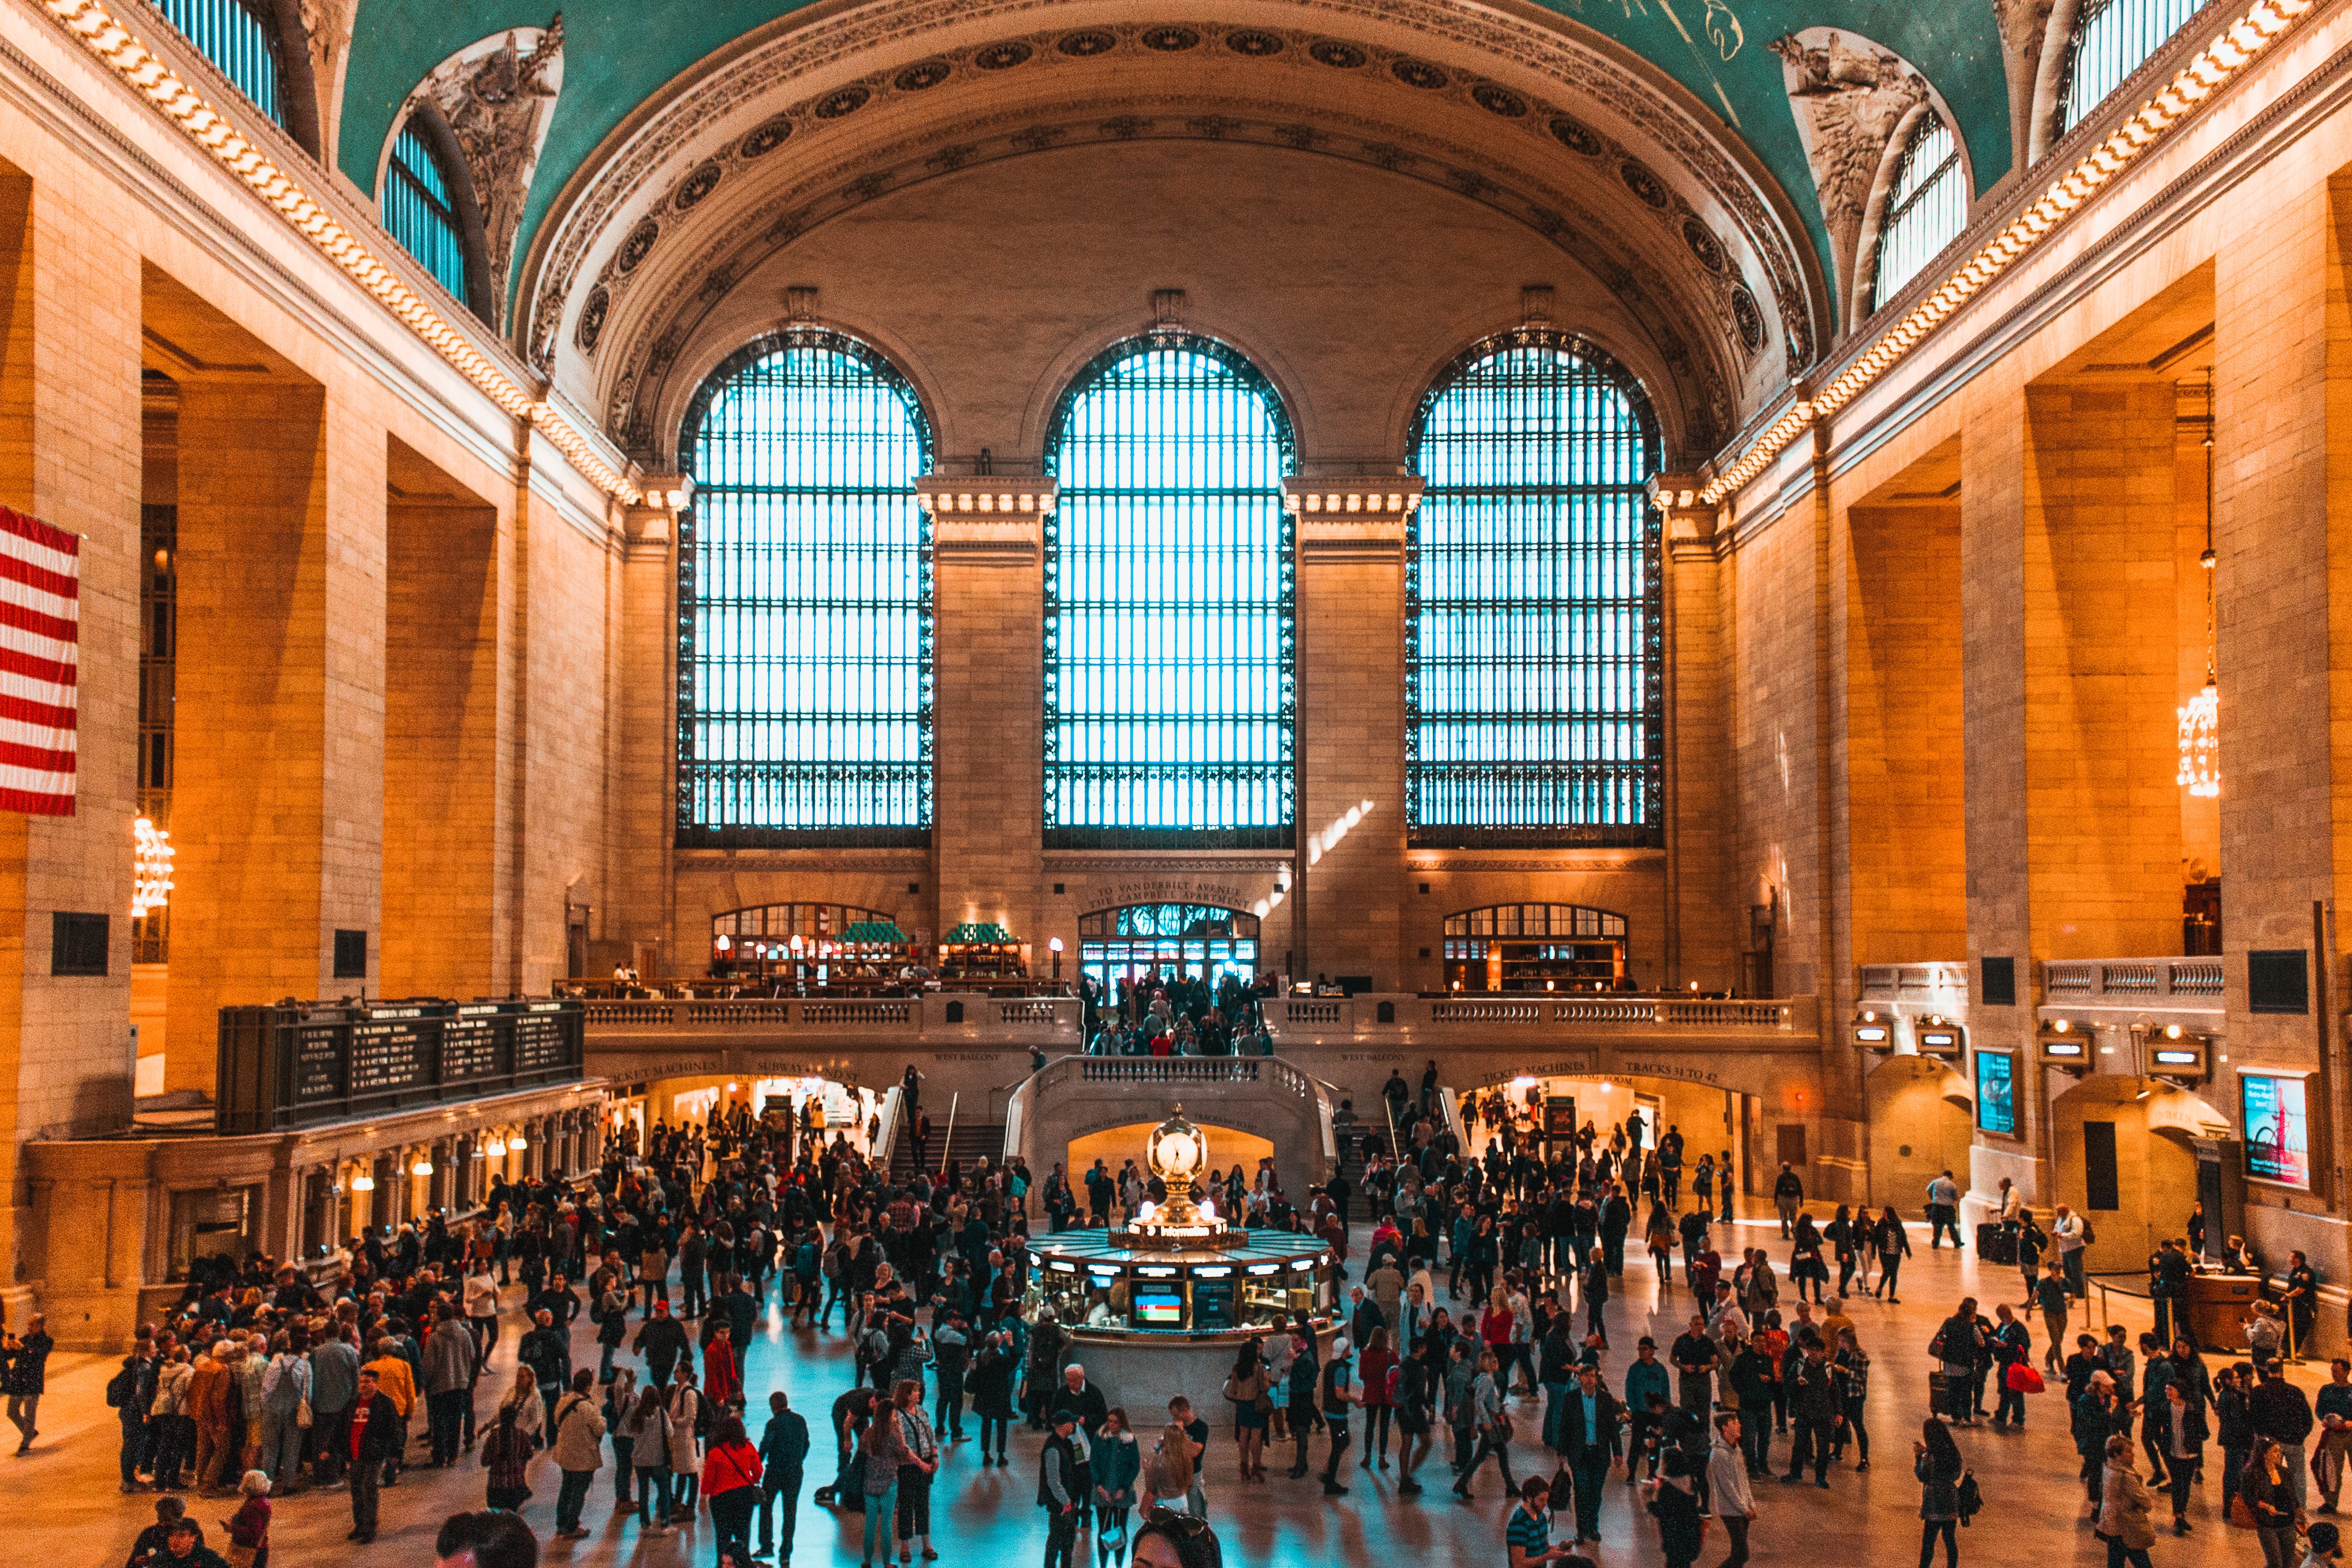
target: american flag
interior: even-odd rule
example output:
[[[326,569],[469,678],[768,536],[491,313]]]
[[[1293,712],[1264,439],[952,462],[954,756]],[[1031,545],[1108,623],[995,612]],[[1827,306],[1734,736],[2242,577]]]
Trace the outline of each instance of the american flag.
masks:
[[[0,809],[33,815],[68,816],[74,814],[77,771],[79,537],[0,506]]]

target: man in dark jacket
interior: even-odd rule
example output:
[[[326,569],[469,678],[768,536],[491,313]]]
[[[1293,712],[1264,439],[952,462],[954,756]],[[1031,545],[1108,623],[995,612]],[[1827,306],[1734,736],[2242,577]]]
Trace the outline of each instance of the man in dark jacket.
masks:
[[[2275,1438],[2282,1446],[2284,1461],[2300,1509],[2305,1502],[2307,1468],[2303,1446],[2315,1424],[2311,1405],[2302,1390],[2287,1381],[2277,1360],[2263,1365],[2260,1382],[2248,1399],[2249,1411],[2255,1440]]]
[[[5,1342],[7,1415],[21,1435],[18,1455],[27,1451],[37,1434],[37,1408],[45,1388],[45,1363],[54,1348],[54,1341],[47,1334],[45,1315],[36,1312],[28,1318],[28,1331],[20,1340],[11,1334]]]
[[[643,1356],[647,1365],[647,1386],[667,1387],[677,1361],[688,1353],[690,1345],[684,1327],[670,1312],[667,1299],[656,1299],[653,1305],[653,1315],[642,1322],[633,1342],[632,1350]]]
[[[781,1559],[788,1564],[793,1553],[799,1496],[810,1439],[806,1420],[790,1408],[786,1394],[780,1391],[770,1394],[771,1416],[758,1448],[762,1468],[758,1511],[758,1556],[768,1557],[772,1549],[771,1520],[781,1498]]]
[[[1044,1568],[1071,1568],[1073,1550],[1087,1494],[1072,1436],[1077,1420],[1074,1410],[1058,1407],[1052,1415],[1052,1433],[1042,1452],[1037,1502],[1048,1514],[1049,1529]]]
[[[365,1543],[373,1541],[377,1529],[379,1492],[384,1466],[403,1454],[406,1428],[390,1397],[380,1391],[375,1372],[363,1369],[360,1374],[348,1439],[350,1496],[354,1526],[346,1540]]]
[[[1108,1403],[1100,1389],[1087,1382],[1083,1365],[1073,1363],[1064,1370],[1064,1384],[1052,1394],[1049,1409],[1054,1416],[1066,1410],[1073,1414],[1091,1442],[1108,1413]]]
[[[1753,1479],[1769,1473],[1770,1440],[1778,1381],[1769,1342],[1760,1330],[1732,1359],[1725,1379],[1738,1404],[1747,1474]]]
[[[1612,1462],[1620,1452],[1621,1405],[1602,1383],[1598,1367],[1586,1364],[1578,1370],[1578,1389],[1568,1397],[1561,1416],[1561,1446],[1573,1481],[1578,1544],[1601,1541],[1599,1519],[1602,1493]]]
[[[568,1333],[554,1324],[552,1313],[543,1309],[535,1314],[536,1325],[518,1345],[517,1363],[532,1370],[545,1410],[547,1441],[551,1444],[554,1428],[554,1409],[569,1384],[572,1372]]]
[[[1783,1376],[1790,1419],[1794,1428],[1790,1469],[1780,1478],[1785,1484],[1800,1481],[1809,1458],[1813,1465],[1816,1485],[1824,1489],[1834,1432],[1843,1403],[1825,1348],[1817,1342],[1808,1344],[1801,1357],[1790,1353],[1786,1359]]]
[[[475,1379],[477,1360],[474,1338],[450,1303],[444,1301],[437,1306],[436,1323],[424,1346],[423,1390],[426,1401],[433,1467],[444,1468],[457,1462],[466,1414]]]

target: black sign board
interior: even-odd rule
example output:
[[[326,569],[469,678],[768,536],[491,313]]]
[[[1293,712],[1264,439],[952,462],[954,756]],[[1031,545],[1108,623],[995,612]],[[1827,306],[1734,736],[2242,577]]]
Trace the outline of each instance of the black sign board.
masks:
[[[223,1133],[260,1132],[425,1105],[457,1102],[545,1084],[576,1080],[583,1076],[583,1007],[576,1001],[516,1000],[467,1004],[425,999],[372,1005],[304,1004],[223,1009],[220,1021],[216,1128]]]

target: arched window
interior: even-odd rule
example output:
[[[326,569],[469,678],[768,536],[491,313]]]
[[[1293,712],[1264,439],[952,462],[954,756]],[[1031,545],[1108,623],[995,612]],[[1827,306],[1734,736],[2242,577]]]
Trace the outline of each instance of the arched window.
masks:
[[[1427,486],[1411,528],[1407,564],[1407,805],[1411,843],[1432,846],[1600,844],[1644,845],[1660,842],[1659,577],[1656,514],[1643,499],[1660,456],[1647,401],[1635,382],[1598,349],[1569,336],[1525,331],[1479,344],[1456,361],[1424,400],[1415,440],[1415,466]]]
[[[274,9],[264,0],[154,0],[163,16],[274,121],[286,122],[280,90],[281,67],[278,57]]]
[[[1893,187],[1888,194],[1877,243],[1873,308],[1893,297],[1958,235],[1966,223],[1968,200],[1964,169],[1956,138],[1937,115],[1930,110],[1917,121],[1897,165]]]
[[[2063,128],[2070,130],[2091,115],[2136,69],[2185,26],[2200,7],[2201,0],[2083,0],[2071,42]]]
[[[388,168],[382,207],[384,225],[395,239],[459,300],[468,299],[466,257],[452,179],[414,124],[404,126],[395,142]]]
[[[1279,490],[1293,448],[1279,397],[1258,371],[1227,345],[1185,334],[1161,333],[1116,345],[1087,366],[1066,395],[1050,428],[1045,458],[1061,492],[1045,527],[1045,824],[1046,843],[1066,847],[1171,844],[1287,847],[1293,821],[1293,534]]]
[[[929,526],[910,487],[929,463],[929,432],[919,402],[898,370],[867,345],[830,331],[802,330],[764,339],[738,353],[704,384],[683,423],[681,464],[696,481],[692,508],[679,519],[679,845],[928,844],[931,798],[931,586]]]

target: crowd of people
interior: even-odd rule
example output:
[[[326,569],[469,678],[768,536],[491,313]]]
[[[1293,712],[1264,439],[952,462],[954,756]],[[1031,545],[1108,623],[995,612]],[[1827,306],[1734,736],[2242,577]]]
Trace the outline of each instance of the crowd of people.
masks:
[[[1343,1497],[1354,1470],[1391,1472],[1408,1500],[1436,1479],[1471,1505],[1490,1463],[1508,1495],[1513,1568],[1559,1559],[1599,1542],[1607,1486],[1634,1487],[1669,1565],[1684,1568],[1718,1526],[1741,1568],[1759,1482],[1829,1488],[1838,1467],[1869,1469],[1872,1357],[1846,1302],[1865,1289],[1890,1301],[1911,1242],[1897,1213],[1784,1211],[1787,1264],[1759,1246],[1717,1247],[1734,1185],[1702,1154],[1683,1208],[1684,1137],[1640,1121],[1545,1142],[1514,1134],[1508,1107],[1476,1156],[1400,1075],[1382,1089],[1391,1126],[1356,1184],[1337,1178],[1293,1205],[1265,1162],[1231,1212],[1322,1237],[1343,1259],[1344,1295],[1318,1321],[1285,1317],[1243,1342],[1219,1388],[1152,1392],[1148,1408],[1098,1384],[1050,1311],[1029,1309],[1031,1205],[1055,1229],[1108,1223],[1161,1192],[1134,1171],[1051,1174],[1036,1193],[1017,1161],[894,1181],[842,1138],[823,1143],[790,1115],[736,1107],[709,1121],[617,1140],[583,1180],[496,1183],[473,1217],[438,1215],[354,1239],[347,1268],[325,1281],[263,1258],[205,1260],[172,1311],[144,1329],[106,1389],[121,1425],[121,1485],[163,1493],[140,1568],[175,1559],[188,1495],[238,1500],[225,1542],[236,1568],[265,1568],[272,1503],[331,1487],[347,1493],[353,1542],[374,1538],[382,1492],[412,1468],[476,1468],[488,1511],[531,1511],[557,1541],[587,1537],[589,1499],[600,1483],[649,1536],[707,1517],[718,1563],[790,1562],[809,1471],[815,1504],[857,1515],[862,1562],[933,1560],[932,1489],[946,1453],[976,1437],[981,1467],[1010,1467],[1013,1426],[1036,1434],[1047,1568],[1069,1568],[1085,1541],[1100,1568],[1147,1561],[1146,1540],[1202,1568],[1215,1411],[1231,1426],[1233,1485],[1268,1485],[1268,1454],[1291,1450],[1286,1478]],[[2022,1427],[2038,1372],[2028,1313],[2045,1331],[2040,1366],[2063,1378],[2090,1520],[2136,1565],[2149,1484],[2169,1489],[2179,1531],[2209,1442],[2222,1448],[2225,1511],[2243,1502],[2277,1568],[2288,1568],[2313,1462],[2332,1509],[2352,1441],[2352,1366],[2340,1362],[2316,1415],[2273,1360],[2210,1377],[2189,1342],[2083,1332],[2059,1359],[2075,1297],[2052,1258],[2021,1303],[1960,1301],[1933,1338],[1935,1410],[1911,1445],[1926,1563],[1979,1500],[1952,1429]],[[829,1333],[838,1309],[853,1380],[822,1413],[746,1385],[746,1348],[767,1322]],[[1687,1293],[1683,1332],[1612,1345],[1607,1303],[1626,1291],[1627,1237],[1640,1235],[1660,1300]],[[47,1339],[37,1318],[7,1346],[10,1413],[31,1445]],[[502,1334],[518,1335],[511,1376],[487,1371]],[[1349,1237],[1369,1231],[1357,1276]]]

